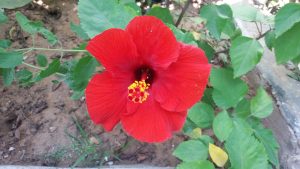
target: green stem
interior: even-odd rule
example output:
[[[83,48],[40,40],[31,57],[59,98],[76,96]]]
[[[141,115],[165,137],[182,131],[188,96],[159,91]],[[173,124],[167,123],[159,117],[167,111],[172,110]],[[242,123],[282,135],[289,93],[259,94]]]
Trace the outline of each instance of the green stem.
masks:
[[[83,50],[69,49],[57,49],[43,48],[38,48],[32,47],[30,48],[17,49],[14,51],[21,51],[36,50],[47,51],[51,51],[66,52],[88,52],[87,50]]]
[[[40,70],[45,70],[45,68],[42,68],[28,63],[24,62],[21,63],[29,67]],[[60,76],[65,76],[65,74],[59,73],[55,73]]]

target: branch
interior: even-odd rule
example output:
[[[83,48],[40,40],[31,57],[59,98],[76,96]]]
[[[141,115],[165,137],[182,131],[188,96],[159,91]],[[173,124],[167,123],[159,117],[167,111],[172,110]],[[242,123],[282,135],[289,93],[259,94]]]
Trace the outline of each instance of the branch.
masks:
[[[177,28],[180,23],[185,13],[189,6],[192,1],[193,0],[187,0],[187,2],[186,2],[184,7],[180,14],[178,19],[175,25]]]
[[[264,33],[259,35],[256,39],[257,40],[258,40],[264,37],[267,33],[271,31],[272,29],[267,30],[269,31],[264,32]]]

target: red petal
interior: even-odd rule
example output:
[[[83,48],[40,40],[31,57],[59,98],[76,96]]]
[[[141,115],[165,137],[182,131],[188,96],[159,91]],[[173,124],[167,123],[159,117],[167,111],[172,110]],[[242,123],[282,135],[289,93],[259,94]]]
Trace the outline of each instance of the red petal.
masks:
[[[128,102],[127,109],[129,111],[134,111],[127,114],[123,114],[121,117],[121,122],[125,131],[130,135],[136,139],[140,141],[152,143],[157,142],[163,142],[171,137],[172,131],[176,131],[181,129],[184,123],[186,117],[186,113],[176,112],[170,112],[162,108],[153,98],[149,96],[145,102],[141,103],[134,103],[130,101]]]
[[[177,62],[171,65],[167,70],[163,71],[157,73],[157,80],[152,84],[153,94],[155,98],[162,106],[164,108],[170,111],[185,111],[198,101],[200,100],[206,87],[208,80],[210,70],[210,66],[206,57],[204,53],[201,49],[194,47],[190,45],[183,45],[180,51],[180,55]]]
[[[151,16],[140,16],[135,18],[127,25],[126,31],[130,33],[137,48],[138,53],[143,59],[144,64],[148,64],[154,67],[165,68],[169,66],[173,62],[177,60],[178,56],[179,49],[179,45],[175,37],[170,29],[160,20],[155,17]]]
[[[86,48],[92,55],[96,57],[99,62],[109,71],[116,72],[129,71],[133,69],[133,66],[137,60],[137,54],[136,47],[131,38],[130,34],[120,29],[113,28],[107,30],[91,39],[88,44]]]
[[[110,73],[104,72],[105,73],[94,75],[89,83],[86,89],[86,99],[87,107],[90,117],[94,123],[98,124],[102,124],[106,131],[111,131],[116,124],[120,121],[120,114],[126,112],[127,94],[127,87],[130,83],[127,79],[117,78],[112,77]]]

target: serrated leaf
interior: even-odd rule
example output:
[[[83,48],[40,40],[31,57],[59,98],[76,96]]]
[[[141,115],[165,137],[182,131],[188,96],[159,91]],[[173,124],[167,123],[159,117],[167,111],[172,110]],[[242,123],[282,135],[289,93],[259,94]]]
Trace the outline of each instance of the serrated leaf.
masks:
[[[268,158],[265,150],[263,146],[252,134],[252,130],[248,124],[247,126],[247,122],[242,120],[236,120],[238,121],[234,121],[234,128],[227,140],[226,139],[225,147],[228,153],[231,165],[231,169],[263,169],[268,167]]]
[[[228,155],[227,154],[224,150],[219,147],[215,145],[210,143],[209,146],[209,153],[212,160],[218,167],[223,167],[226,163],[228,159]]]
[[[44,71],[43,69],[35,79],[36,82],[41,80],[54,74],[59,71],[60,67],[60,63],[59,59],[54,59]]]
[[[292,60],[298,57],[300,57],[300,43],[299,39],[300,29],[300,22],[296,24],[293,27],[287,31],[279,36],[275,41],[275,47],[274,45],[276,59],[277,63],[282,64],[280,63],[284,63],[290,60]]]
[[[3,82],[4,86],[10,86],[12,83],[14,79],[14,68],[2,68],[2,70]]]
[[[260,118],[264,118],[268,116],[272,113],[273,109],[273,103],[272,99],[262,87],[260,87],[257,89],[256,96],[251,99],[251,106],[250,104],[251,114],[254,116]]]
[[[254,68],[259,62],[263,53],[263,49],[259,42],[257,40],[250,38],[241,36],[235,39],[234,39],[231,45],[230,50],[230,56],[232,63],[232,64],[234,71],[234,76],[235,78],[245,74]]]
[[[270,31],[266,34],[264,39],[265,41],[266,46],[271,50],[272,50],[273,46],[274,48],[276,38],[275,35],[275,31],[273,30],[271,31]]]
[[[20,7],[21,7],[31,2],[33,0],[1,0],[0,3],[0,8],[14,9]]]
[[[16,79],[21,83],[25,83],[29,82],[32,78],[33,76],[32,72],[31,72],[26,69],[21,69],[20,71],[16,72]]]
[[[0,48],[7,48],[11,45],[11,41],[6,39],[1,39],[0,42]]]
[[[23,60],[23,56],[22,53],[18,52],[12,52],[0,51],[0,68],[13,68],[21,64]]]
[[[159,7],[155,6],[157,7],[152,7],[147,14],[147,15],[154,16],[155,16],[160,19],[165,23],[172,24],[174,24],[172,15],[171,15],[170,11],[166,8]]]
[[[31,21],[24,15],[20,12],[17,12],[16,15],[16,19],[18,23],[24,31],[29,33],[32,34],[40,33],[43,37],[47,39],[50,44],[53,45],[57,42],[57,39],[55,35],[47,29],[43,27],[43,23],[39,21]]]
[[[66,82],[71,89],[74,90],[79,91],[83,91],[88,83],[89,78],[90,78],[95,71],[95,69],[98,64],[97,60],[94,57],[88,56],[80,59],[71,69],[67,75]]]
[[[86,33],[81,27],[80,25],[77,25],[72,22],[70,23],[70,27],[72,31],[72,32],[76,33],[80,38],[84,40],[88,40],[89,38],[89,37]]]
[[[8,19],[7,17],[1,9],[1,6],[0,8],[0,24],[5,23],[9,20]],[[0,1],[0,3],[1,3],[1,2]]]
[[[189,108],[188,114],[188,118],[199,127],[202,128],[206,128],[211,126],[214,118],[214,112],[213,108],[209,105],[205,103],[200,103],[202,102],[195,104],[190,110]]]
[[[42,67],[46,67],[48,63],[48,61],[45,55],[40,54],[36,56],[36,61],[38,65]]]
[[[210,4],[202,7],[200,11],[200,16],[206,19],[207,20],[206,25],[206,26],[211,34],[217,39],[220,39],[222,32],[224,32],[225,29],[226,31],[227,32],[231,32],[235,30],[229,30],[234,28],[235,29],[232,25],[233,25],[233,17],[231,9],[227,4],[220,5],[216,5]]]
[[[210,82],[214,88],[212,94],[214,102],[220,107],[224,109],[228,109],[227,108],[236,106],[239,101],[243,99],[244,95],[248,92],[248,87],[245,82],[244,82],[240,79],[236,78],[235,80],[233,77],[233,73],[231,70],[222,68],[213,68],[211,72],[210,78]]]
[[[232,120],[226,111],[222,111],[224,112],[219,113],[215,118],[213,122],[213,129],[214,133],[219,140],[221,141],[225,141],[228,137],[229,136],[233,129],[233,122]]]
[[[78,13],[80,20],[80,24],[83,30],[88,34],[90,38],[92,38],[96,35],[110,28],[125,28],[125,27],[128,23],[135,15],[134,15],[125,8],[124,5],[118,4],[117,1],[113,0],[107,1],[105,3],[101,3],[100,4],[98,0],[79,0],[78,7]]]
[[[248,118],[246,117],[250,116],[251,113],[250,108],[250,101],[248,99],[244,98],[244,99],[240,101],[234,110],[235,115],[238,117],[243,118]]]
[[[294,26],[295,26],[295,24],[300,22],[300,4],[292,3],[288,3],[280,9],[279,10],[275,17],[275,31],[276,37],[278,37],[282,35],[282,34],[286,32]]]
[[[263,14],[260,10],[260,9],[254,7],[254,6],[247,3],[239,2],[241,3],[238,3],[231,5],[231,8],[233,12],[233,16],[236,18],[238,18],[245,21],[256,22],[265,22],[267,21],[267,17],[263,15]]]
[[[208,154],[208,148],[200,141],[193,140],[189,140],[189,141],[182,142],[182,143],[178,145],[178,146],[173,153],[173,155],[185,162],[191,162],[195,161],[204,160],[207,158]]]
[[[204,161],[188,162],[184,162],[180,164],[175,168],[177,169],[215,169],[214,165],[210,162],[206,160]]]

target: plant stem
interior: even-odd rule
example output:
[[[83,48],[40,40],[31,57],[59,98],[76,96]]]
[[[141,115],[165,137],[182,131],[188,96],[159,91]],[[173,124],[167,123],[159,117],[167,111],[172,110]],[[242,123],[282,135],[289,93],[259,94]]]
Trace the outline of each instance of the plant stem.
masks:
[[[267,33],[271,31],[271,29],[267,30],[269,31],[264,32],[264,33],[259,35],[256,39],[257,40],[258,40],[264,37]]]
[[[184,7],[180,14],[178,19],[175,25],[177,28],[180,23],[184,15],[184,14],[188,8],[189,6],[192,1],[193,0],[187,0],[187,2],[186,2]]]
[[[83,50],[71,49],[58,49],[42,48],[38,48],[33,47],[29,48],[17,49],[14,51],[25,51],[34,50],[49,51],[65,52],[87,52],[87,50]]]
[[[21,63],[29,67],[40,70],[45,70],[45,68],[42,68],[28,63],[24,62]],[[54,73],[60,76],[65,76],[65,74],[59,73]]]

